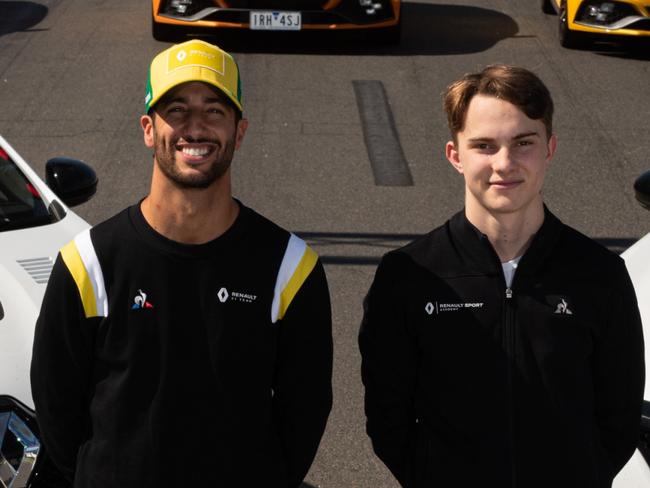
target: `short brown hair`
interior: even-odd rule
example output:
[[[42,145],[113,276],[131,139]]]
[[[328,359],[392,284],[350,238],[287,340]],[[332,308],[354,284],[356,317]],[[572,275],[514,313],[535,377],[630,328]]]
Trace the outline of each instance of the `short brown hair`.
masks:
[[[458,132],[464,129],[467,111],[472,98],[477,95],[492,96],[506,101],[516,106],[529,118],[535,120],[540,120],[544,123],[548,139],[552,134],[552,119],[554,107],[550,92],[541,80],[532,72],[524,68],[500,64],[486,66],[480,73],[467,74],[447,87],[443,95],[443,106],[447,116],[448,124],[452,137],[456,142]]]

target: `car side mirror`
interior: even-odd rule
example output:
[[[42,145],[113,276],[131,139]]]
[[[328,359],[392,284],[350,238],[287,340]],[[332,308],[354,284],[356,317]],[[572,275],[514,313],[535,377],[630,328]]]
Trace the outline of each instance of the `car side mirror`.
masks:
[[[61,157],[49,159],[46,163],[46,183],[63,202],[70,207],[78,205],[88,201],[96,192],[98,180],[96,173],[90,166],[79,160]]]
[[[640,175],[636,180],[634,184],[635,196],[637,200],[645,209],[650,210],[650,170]]]

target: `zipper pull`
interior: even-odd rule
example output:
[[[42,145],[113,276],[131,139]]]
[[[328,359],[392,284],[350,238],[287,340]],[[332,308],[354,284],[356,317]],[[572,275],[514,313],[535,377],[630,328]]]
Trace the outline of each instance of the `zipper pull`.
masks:
[[[512,289],[508,287],[507,289],[506,287],[506,298],[511,300],[513,293]]]

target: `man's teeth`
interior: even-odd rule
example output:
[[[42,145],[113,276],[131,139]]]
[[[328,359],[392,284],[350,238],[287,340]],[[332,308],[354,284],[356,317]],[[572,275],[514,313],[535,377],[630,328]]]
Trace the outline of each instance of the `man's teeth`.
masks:
[[[203,156],[209,153],[209,149],[207,148],[194,148],[184,147],[182,150],[183,154],[185,154],[191,156]]]

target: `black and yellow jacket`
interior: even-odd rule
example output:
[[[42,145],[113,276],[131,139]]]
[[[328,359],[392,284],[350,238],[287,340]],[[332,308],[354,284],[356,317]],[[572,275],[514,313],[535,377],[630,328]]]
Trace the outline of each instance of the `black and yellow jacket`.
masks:
[[[150,228],[136,205],[82,234],[60,251],[50,279],[36,328],[31,375],[33,395],[44,444],[55,464],[80,488],[177,487],[298,487],[314,459],[331,406],[332,342],[330,304],[325,274],[317,256],[303,241],[242,205],[234,225],[220,238],[203,245],[183,245],[166,239]]]
[[[504,488],[602,488],[611,486],[612,480],[634,451],[638,437],[644,381],[643,337],[636,297],[622,259],[561,222],[547,210],[544,222],[519,264],[511,288],[506,286],[500,261],[487,238],[471,226],[462,211],[438,229],[383,258],[365,303],[365,312],[360,333],[367,427],[375,451],[405,488],[486,486]]]

